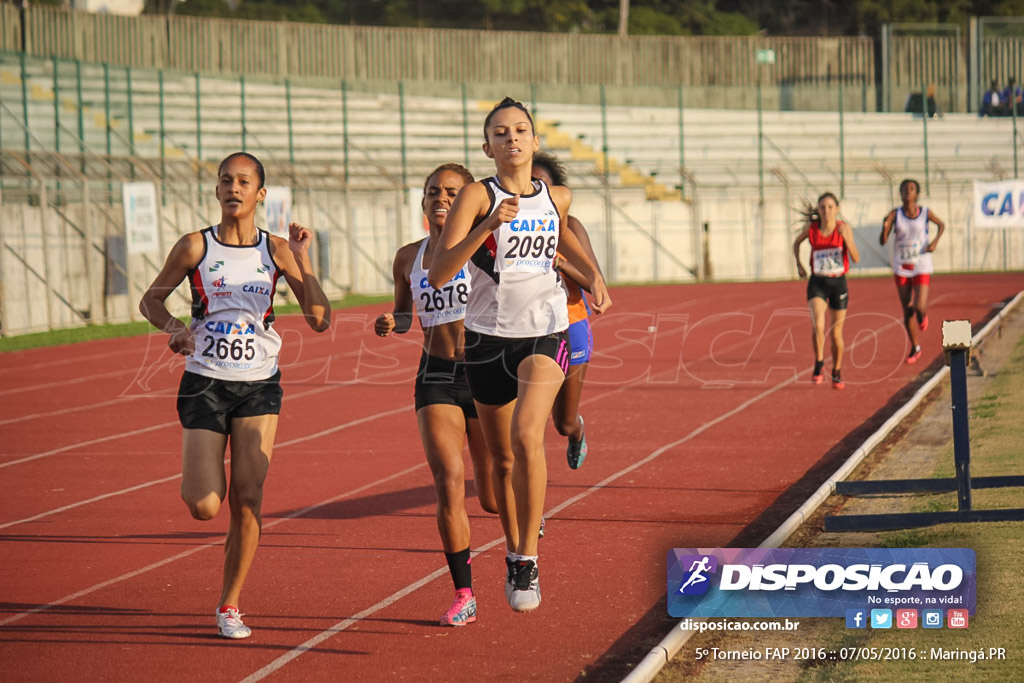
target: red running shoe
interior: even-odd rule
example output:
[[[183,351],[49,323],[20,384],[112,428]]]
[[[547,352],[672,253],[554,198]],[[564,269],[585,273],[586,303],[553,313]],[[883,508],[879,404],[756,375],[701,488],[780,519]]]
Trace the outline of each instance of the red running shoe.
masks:
[[[833,389],[841,390],[845,388],[845,382],[841,379],[841,375],[840,371],[833,370],[832,375],[832,385]]]
[[[929,323],[929,319],[926,314],[922,319],[919,324],[920,329],[922,332],[927,330]]]
[[[918,346],[912,349],[906,360],[906,364],[915,364],[922,354],[921,346]]]

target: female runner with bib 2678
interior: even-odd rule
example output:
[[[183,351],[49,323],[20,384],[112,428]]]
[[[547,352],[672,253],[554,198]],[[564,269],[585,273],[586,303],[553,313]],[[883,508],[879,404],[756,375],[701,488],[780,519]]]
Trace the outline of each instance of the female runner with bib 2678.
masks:
[[[180,384],[177,405],[183,432],[181,495],[194,519],[209,520],[217,514],[226,494],[229,500],[230,522],[226,540],[222,590],[216,615],[219,635],[231,639],[248,638],[252,631],[240,620],[239,596],[260,538],[263,485],[270,463],[282,398],[278,360],[281,339],[274,327],[273,299],[278,279],[283,273],[311,328],[321,333],[330,327],[330,305],[312,269],[308,253],[313,234],[295,222],[290,225],[288,241],[256,228],[254,217],[257,204],[266,196],[263,164],[247,153],[234,153],[220,163],[216,193],[222,210],[220,224],[182,236],[172,249],[162,269],[140,301],[140,312],[157,328],[169,334],[171,351],[186,356],[185,371]],[[187,326],[168,312],[164,301],[185,278],[189,279],[193,297],[191,324]],[[225,475],[224,457],[229,439],[231,446],[230,486]]]
[[[601,314],[611,303],[604,280],[565,223],[572,195],[568,188],[548,186],[531,178],[533,153],[540,149],[532,118],[522,104],[507,97],[494,107],[484,121],[484,153],[495,161],[496,176],[467,185],[460,192],[447,219],[429,273],[430,286],[437,287],[449,281],[468,260],[472,284],[465,320],[466,352],[470,386],[494,466],[495,495],[506,539],[506,599],[515,611],[530,611],[540,605],[537,552],[547,477],[544,447],[545,426],[556,396],[564,380],[569,361],[567,300],[553,263],[557,249],[585,275],[593,295],[593,310]]]
[[[424,335],[421,357],[414,389],[416,416],[423,448],[434,479],[437,524],[455,592],[451,607],[440,618],[440,625],[461,626],[476,621],[477,605],[473,591],[470,558],[470,524],[465,505],[465,474],[463,460],[463,445],[467,440],[474,471],[474,481],[481,506],[487,512],[497,512],[493,491],[492,466],[469,387],[464,359],[464,319],[470,284],[465,267],[457,272],[453,279],[437,290],[428,284],[426,275],[451,206],[460,189],[475,179],[467,169],[457,164],[445,164],[434,170],[426,180],[422,207],[428,223],[429,236],[398,249],[393,262],[395,289],[393,312],[379,315],[374,324],[375,333],[382,338],[392,333],[404,334],[411,328],[414,308]]]

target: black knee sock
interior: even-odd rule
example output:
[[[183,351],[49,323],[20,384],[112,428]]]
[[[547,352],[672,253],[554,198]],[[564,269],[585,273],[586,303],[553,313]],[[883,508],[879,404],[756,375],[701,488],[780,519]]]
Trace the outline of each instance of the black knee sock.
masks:
[[[470,558],[470,550],[468,546],[465,550],[452,553],[445,552],[446,559],[453,581],[455,589],[471,588],[472,582]]]

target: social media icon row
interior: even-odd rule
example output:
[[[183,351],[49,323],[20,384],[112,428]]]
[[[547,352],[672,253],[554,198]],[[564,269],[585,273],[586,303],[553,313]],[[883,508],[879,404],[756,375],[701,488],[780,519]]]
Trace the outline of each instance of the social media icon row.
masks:
[[[894,627],[898,629],[918,629],[918,609],[896,609],[895,618],[891,609],[847,609],[846,614],[846,628],[868,628],[869,622],[872,629],[890,629]],[[943,628],[943,609],[925,609],[920,612],[922,628],[935,629]],[[948,609],[946,616],[946,627],[952,629],[968,628],[968,609]]]

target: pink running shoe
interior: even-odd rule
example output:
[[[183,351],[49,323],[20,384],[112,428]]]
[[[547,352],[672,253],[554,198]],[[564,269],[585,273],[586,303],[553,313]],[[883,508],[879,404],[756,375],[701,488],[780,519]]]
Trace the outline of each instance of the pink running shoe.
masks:
[[[922,332],[927,330],[929,323],[929,319],[926,314],[922,319],[919,324],[920,329]]]
[[[440,625],[445,626],[449,626],[460,627],[476,621],[477,605],[475,598],[471,589],[466,588],[457,590],[452,604],[448,611],[440,618]]]
[[[914,364],[921,357],[922,353],[921,347],[917,345],[910,353],[906,359],[906,364]]]

